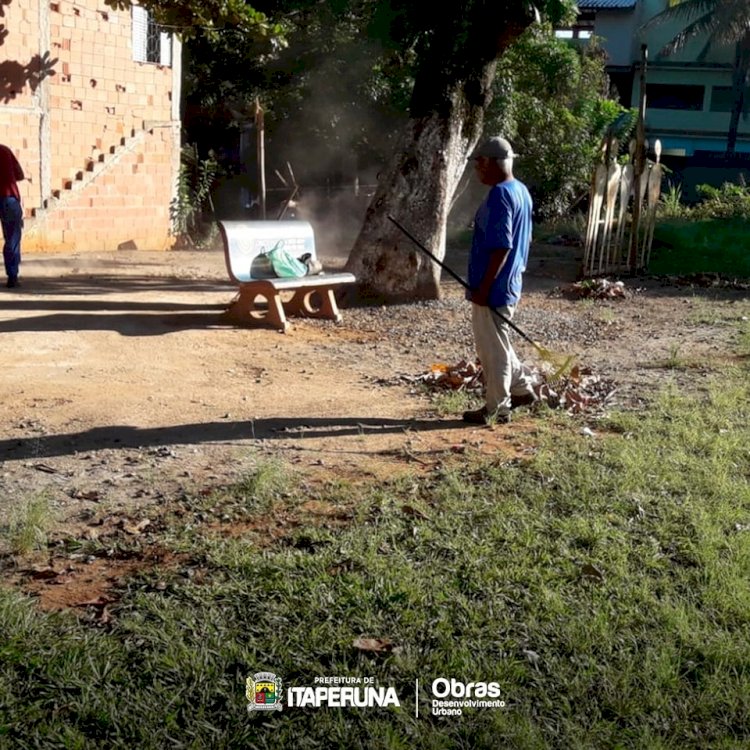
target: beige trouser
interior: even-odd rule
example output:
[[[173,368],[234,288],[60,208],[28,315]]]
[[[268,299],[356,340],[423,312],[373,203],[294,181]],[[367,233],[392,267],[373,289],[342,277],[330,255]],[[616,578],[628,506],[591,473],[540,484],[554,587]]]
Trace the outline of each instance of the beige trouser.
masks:
[[[525,373],[510,341],[510,326],[503,322],[493,313],[491,308],[472,304],[472,322],[477,352],[484,371],[486,390],[486,406],[490,414],[509,414],[511,406],[511,394],[519,396],[532,391],[532,382]],[[515,312],[515,306],[504,306],[497,309],[500,314],[510,320]]]

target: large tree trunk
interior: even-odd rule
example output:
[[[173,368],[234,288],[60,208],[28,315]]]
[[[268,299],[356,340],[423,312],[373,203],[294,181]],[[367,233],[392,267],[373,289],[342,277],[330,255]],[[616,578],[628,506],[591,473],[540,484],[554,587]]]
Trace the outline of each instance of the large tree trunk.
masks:
[[[399,148],[382,176],[347,264],[347,270],[357,275],[359,295],[365,299],[383,301],[402,301],[440,298],[440,268],[422,253],[387,219],[390,214],[406,227],[435,255],[442,260],[445,254],[445,227],[451,201],[466,164],[466,158],[481,136],[485,110],[491,99],[491,90],[497,59],[531,22],[522,4],[512,0],[495,2],[466,2],[436,10],[434,14],[448,16],[448,7],[461,16],[441,19],[428,44],[421,50],[411,105],[411,121]]]
[[[750,31],[747,31],[736,46],[732,77],[733,99],[727,143],[727,155],[734,155],[735,151],[740,118],[745,108],[745,95],[748,73],[750,69]]]

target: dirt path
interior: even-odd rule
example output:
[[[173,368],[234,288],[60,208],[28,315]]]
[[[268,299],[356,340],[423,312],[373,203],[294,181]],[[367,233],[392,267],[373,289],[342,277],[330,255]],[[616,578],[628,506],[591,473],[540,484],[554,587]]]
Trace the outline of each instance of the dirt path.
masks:
[[[420,375],[433,361],[455,362],[472,353],[468,308],[457,285],[446,285],[442,301],[420,305],[345,310],[343,324],[299,320],[288,333],[220,325],[218,317],[233,295],[219,252],[123,253],[68,258],[32,256],[24,261],[23,287],[0,295],[0,323],[5,361],[0,389],[0,524],[20,501],[43,491],[49,498],[61,529],[102,510],[127,514],[183,490],[229,483],[267,456],[282,456],[312,476],[379,477],[459,459],[465,448],[508,456],[525,455],[536,429],[533,416],[526,414],[511,425],[492,429],[466,426],[456,419],[437,417],[422,391],[395,380],[398,374]],[[667,380],[684,387],[699,386],[713,368],[732,361],[733,322],[748,314],[747,292],[667,287],[641,279],[628,286],[645,288],[623,300],[600,303],[572,301],[554,290],[572,281],[577,264],[570,248],[537,248],[518,322],[551,346],[578,353],[582,361],[618,382],[620,403],[627,406],[648,397]],[[519,353],[532,359],[529,349],[519,345]],[[460,253],[451,261],[461,269]]]

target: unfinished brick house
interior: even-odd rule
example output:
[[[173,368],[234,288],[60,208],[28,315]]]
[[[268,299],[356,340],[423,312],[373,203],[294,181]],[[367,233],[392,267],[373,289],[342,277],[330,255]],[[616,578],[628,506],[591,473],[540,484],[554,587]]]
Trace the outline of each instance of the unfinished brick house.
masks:
[[[28,178],[20,186],[26,219],[21,251],[94,251],[124,249],[166,249],[170,244],[170,205],[176,185],[180,154],[180,49],[178,40],[160,30],[141,7],[128,11],[114,11],[96,0],[0,0],[0,40],[4,61],[0,65],[0,140],[15,152]]]

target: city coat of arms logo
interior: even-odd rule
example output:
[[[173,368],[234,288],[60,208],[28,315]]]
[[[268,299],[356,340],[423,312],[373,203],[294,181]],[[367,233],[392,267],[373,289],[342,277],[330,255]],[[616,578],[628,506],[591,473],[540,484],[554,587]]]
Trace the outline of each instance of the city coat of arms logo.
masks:
[[[282,680],[273,673],[267,672],[259,672],[246,679],[246,697],[249,703],[247,708],[248,712],[255,710],[282,710]]]

